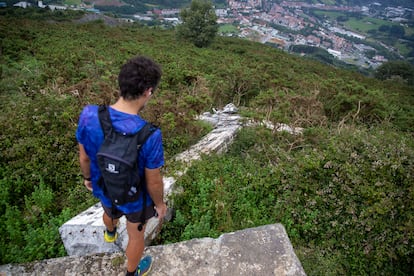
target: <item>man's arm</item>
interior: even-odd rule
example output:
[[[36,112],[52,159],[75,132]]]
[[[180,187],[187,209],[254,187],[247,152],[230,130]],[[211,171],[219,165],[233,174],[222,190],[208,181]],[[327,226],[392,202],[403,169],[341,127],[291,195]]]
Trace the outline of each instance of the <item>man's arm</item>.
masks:
[[[90,179],[91,176],[90,171],[90,160],[82,144],[79,144],[79,158],[81,171],[84,178],[88,178]],[[89,180],[88,180],[84,179],[84,184],[88,190],[92,191],[92,182]]]
[[[155,206],[158,216],[159,219],[163,219],[165,216],[167,211],[167,207],[165,202],[164,201],[164,186],[160,168],[154,169],[149,169],[145,168],[145,172],[147,187],[149,193],[151,197],[154,202]]]

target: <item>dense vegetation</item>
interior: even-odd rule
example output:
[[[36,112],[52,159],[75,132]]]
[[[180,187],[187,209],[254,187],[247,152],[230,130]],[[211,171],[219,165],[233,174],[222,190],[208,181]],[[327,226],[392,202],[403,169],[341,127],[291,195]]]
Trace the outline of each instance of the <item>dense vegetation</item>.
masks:
[[[403,61],[391,61],[381,65],[376,71],[375,76],[377,79],[384,80],[396,78],[400,78],[404,80],[410,85],[414,85],[414,66],[407,62]]]
[[[165,239],[172,241],[210,236],[216,237],[225,232],[279,222],[284,225],[307,274],[314,275],[412,275],[413,217],[412,213],[413,187],[414,144],[410,135],[401,135],[382,129],[346,126],[340,129],[308,128],[300,138],[281,133],[277,134],[265,129],[243,129],[227,155],[206,157],[191,168],[178,184],[185,192],[174,197],[174,203],[179,206],[174,222],[167,225],[162,234]]]
[[[0,187],[0,263],[23,262],[66,255],[57,228],[73,216],[96,202],[82,185],[77,158],[77,145],[74,135],[80,110],[86,104],[112,103],[117,95],[116,77],[121,64],[134,55],[144,54],[152,57],[163,66],[162,84],[143,116],[163,129],[167,161],[164,174],[173,175],[176,164],[171,161],[174,154],[181,152],[207,131],[208,127],[194,120],[194,115],[232,102],[239,106],[244,116],[259,120],[265,119],[275,123],[282,122],[306,128],[304,134],[297,136],[273,132],[264,128],[243,128],[227,155],[206,157],[195,165],[176,184],[184,188],[184,193],[173,198],[177,214],[175,221],[166,225],[159,242],[171,242],[208,235],[214,237],[222,233],[269,223],[282,222],[308,275],[339,274],[412,274],[414,250],[414,194],[413,89],[397,78],[390,81],[380,81],[296,57],[264,45],[243,40],[218,37],[207,49],[176,41],[174,32],[131,25],[108,27],[99,21],[85,24],[21,19],[0,14],[1,43],[0,116]]]

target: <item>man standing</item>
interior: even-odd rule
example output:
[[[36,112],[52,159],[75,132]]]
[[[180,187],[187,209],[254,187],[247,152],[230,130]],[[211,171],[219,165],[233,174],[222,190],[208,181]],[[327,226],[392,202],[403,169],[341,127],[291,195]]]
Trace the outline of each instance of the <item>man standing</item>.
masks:
[[[160,169],[164,164],[164,157],[161,132],[158,128],[146,141],[140,149],[138,171],[145,184],[138,200],[121,205],[113,206],[111,201],[99,186],[98,181],[101,175],[98,165],[96,155],[104,139],[104,133],[100,124],[98,114],[98,105],[88,105],[83,110],[80,116],[76,135],[79,145],[80,166],[84,179],[84,185],[100,200],[104,210],[103,221],[106,227],[104,238],[106,242],[114,242],[117,238],[117,224],[121,216],[125,215],[127,222],[128,244],[126,249],[127,263],[127,275],[147,275],[152,263],[152,258],[147,256],[141,260],[145,246],[144,241],[145,226],[139,228],[143,211],[147,220],[156,215],[161,221],[166,214],[167,208],[163,198],[164,187]],[[150,99],[161,79],[161,70],[158,64],[146,57],[140,56],[132,59],[122,66],[118,79],[120,91],[120,98],[108,108],[113,128],[119,132],[132,134],[137,132],[147,123],[138,115]]]

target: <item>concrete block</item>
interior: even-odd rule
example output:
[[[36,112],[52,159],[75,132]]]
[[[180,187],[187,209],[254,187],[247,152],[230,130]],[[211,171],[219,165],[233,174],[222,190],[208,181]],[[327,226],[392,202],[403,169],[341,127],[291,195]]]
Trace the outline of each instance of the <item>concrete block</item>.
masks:
[[[156,260],[154,263],[153,274],[161,276],[174,275],[191,275],[206,276],[215,275],[219,276],[246,275],[306,275],[301,264],[294,251],[284,227],[280,224],[273,224],[254,228],[250,228],[222,235],[216,239],[209,238],[195,239],[171,245],[164,245],[151,247],[147,250]]]
[[[100,203],[98,203],[78,215],[67,222],[59,228],[59,232],[68,255],[82,256],[91,254],[108,252],[109,253],[117,252],[121,250],[124,238],[125,226],[125,218],[121,218],[118,230],[119,236],[118,240],[114,243],[106,243],[103,238],[103,234],[105,227],[102,220],[103,210]]]
[[[65,248],[68,255],[82,256],[100,253],[110,253],[122,251],[125,251],[128,241],[128,237],[126,229],[126,221],[125,217],[121,217],[118,229],[118,240],[114,243],[106,243],[103,238],[103,233],[105,229],[102,218],[103,214],[103,209],[100,203],[97,203],[78,215],[68,221],[59,228],[59,232]],[[153,218],[148,221],[145,232],[145,241],[148,246],[158,233],[160,225],[158,218]],[[169,177],[164,179],[164,183],[166,194],[169,194],[173,184],[175,182],[174,178]]]
[[[306,274],[294,251],[284,227],[280,224],[271,224],[224,234],[217,239],[209,238],[194,239],[174,244],[147,247],[144,253],[152,256],[154,261],[151,275],[163,276],[178,275],[216,276],[251,275],[302,276]],[[114,253],[96,254],[84,256],[74,256],[45,260],[27,264],[11,264],[0,266],[0,275],[72,275],[76,276],[95,275],[125,275],[126,267],[126,259],[123,252]]]

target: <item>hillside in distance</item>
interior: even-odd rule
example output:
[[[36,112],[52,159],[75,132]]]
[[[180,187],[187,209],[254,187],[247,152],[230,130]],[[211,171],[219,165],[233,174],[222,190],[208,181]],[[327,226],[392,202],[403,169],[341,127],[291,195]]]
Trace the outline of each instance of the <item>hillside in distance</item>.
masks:
[[[218,17],[220,28],[219,34],[226,36],[234,36],[269,44],[289,52],[307,56],[334,66],[356,70],[368,75],[375,69],[385,62],[392,60],[404,60],[414,63],[414,28],[413,11],[406,2],[394,1],[327,1],[323,0],[293,1],[278,1],[213,1]],[[62,0],[58,3],[65,4],[68,9],[85,9],[131,20],[147,25],[173,29],[179,20],[179,10],[189,5],[190,1],[176,0],[172,1],[154,0],[141,1],[131,0],[99,0],[83,1]],[[51,0],[45,0],[42,4],[56,4]],[[5,0],[9,4],[17,2],[17,0]],[[398,3],[403,6],[397,8]]]
[[[394,8],[387,6],[389,2],[359,2],[358,6],[354,6],[354,2],[348,1],[345,7],[342,2],[326,1],[324,6],[317,1],[242,1],[220,1],[214,3],[217,10],[220,29],[219,34],[226,36],[234,36],[269,44],[289,52],[307,56],[332,65],[359,71],[368,74],[386,61],[403,59],[414,63],[414,40],[413,11],[407,8]],[[111,14],[147,25],[173,29],[179,20],[179,10],[187,5],[190,1],[146,1],[116,0],[110,1],[100,0],[85,3],[103,13]]]

